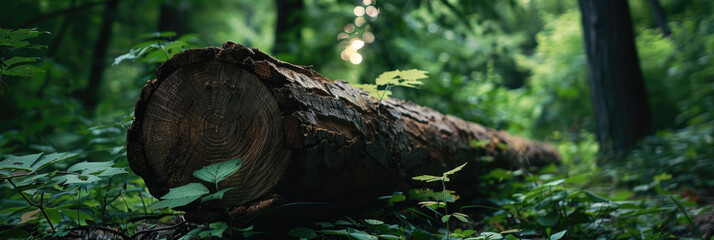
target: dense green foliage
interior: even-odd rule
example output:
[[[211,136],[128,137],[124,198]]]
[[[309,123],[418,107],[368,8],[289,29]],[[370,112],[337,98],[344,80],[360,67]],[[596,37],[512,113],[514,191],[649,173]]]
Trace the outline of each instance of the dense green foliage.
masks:
[[[711,211],[714,183],[714,63],[714,2],[705,0],[661,0],[672,34],[664,38],[646,0],[630,0],[637,46],[657,133],[644,140],[623,159],[598,166],[597,154],[579,12],[575,2],[542,0],[470,1],[462,0],[356,1],[316,0],[305,0],[303,9],[293,9],[301,24],[276,33],[277,2],[268,1],[221,0],[217,1],[173,0],[121,1],[111,28],[112,35],[104,59],[95,59],[107,1],[61,0],[25,0],[0,2],[0,214],[0,238],[41,238],[65,236],[97,238],[96,230],[126,238],[156,233],[153,229],[165,227],[196,237],[220,236],[247,237],[257,234],[248,222],[234,228],[223,222],[200,224],[181,222],[180,212],[169,209],[195,201],[219,200],[228,189],[219,189],[217,183],[240,168],[240,160],[222,163],[233,168],[210,166],[194,173],[202,181],[156,199],[149,195],[142,180],[130,172],[126,159],[125,134],[131,122],[134,103],[143,84],[151,78],[156,65],[185,49],[217,45],[229,40],[271,52],[276,34],[295,36],[290,42],[279,42],[286,51],[273,53],[281,60],[308,65],[332,79],[342,79],[369,89],[380,99],[386,97],[406,99],[470,121],[553,144],[563,157],[563,164],[532,173],[517,169],[494,169],[474,185],[482,194],[480,199],[462,199],[448,188],[448,175],[461,173],[455,171],[414,180],[435,181],[432,189],[384,195],[385,207],[363,215],[331,220],[290,230],[290,236],[306,238],[375,239],[522,239],[648,239],[701,238],[696,226],[696,217]],[[80,94],[90,85],[94,65],[103,70],[98,89],[99,104],[88,108]],[[161,20],[168,16],[179,28]]]

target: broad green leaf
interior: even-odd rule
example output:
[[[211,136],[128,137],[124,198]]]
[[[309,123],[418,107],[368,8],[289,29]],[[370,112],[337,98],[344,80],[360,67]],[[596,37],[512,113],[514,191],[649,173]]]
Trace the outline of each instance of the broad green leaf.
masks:
[[[399,74],[400,78],[407,80],[414,80],[427,78],[429,77],[425,74],[429,73],[426,71],[415,69],[411,69],[409,70],[405,70],[400,72]]]
[[[354,232],[350,232],[349,235],[350,236],[355,238],[359,240],[376,240],[379,238],[377,237],[362,231],[356,230]]]
[[[197,228],[190,231],[180,238],[177,240],[189,240],[193,238],[194,237],[198,236],[198,234],[205,228]]]
[[[200,196],[204,195],[209,193],[209,191],[203,184],[199,183],[190,183],[188,184],[174,188],[170,188],[168,193],[160,198],[165,200],[172,199],[180,199],[189,197]]]
[[[465,163],[451,170],[444,173],[443,174],[444,177],[447,177],[445,176],[453,174],[463,169],[463,167],[467,165],[468,161],[467,163]]]
[[[378,77],[375,81],[377,86],[384,86],[384,85],[397,83],[398,79],[394,79],[397,78],[400,74],[400,70],[396,70],[392,71],[388,71],[381,74]]]
[[[377,85],[371,84],[353,84],[353,86],[363,90],[369,93],[369,95],[375,98],[379,98],[379,94],[378,92]]]
[[[371,219],[364,219],[365,222],[372,225],[379,225],[384,224],[384,222],[379,220]]]
[[[565,234],[567,231],[568,230],[565,230],[561,231],[552,235],[547,239],[549,240],[558,240],[562,238]]]
[[[87,175],[92,174],[99,173],[106,170],[110,168],[114,165],[114,161],[96,162],[92,162],[84,161],[74,165],[67,169],[68,172],[82,172],[83,175]]]
[[[537,221],[540,225],[545,226],[553,226],[557,223],[560,218],[560,216],[558,213],[552,212],[544,216],[541,216],[537,218]]]
[[[592,173],[584,173],[586,174],[582,174],[574,176],[569,177],[565,179],[564,183],[580,184],[585,183],[587,179]]]
[[[115,175],[129,173],[122,168],[120,168],[111,167],[107,169],[98,174],[97,176],[113,176]]]
[[[564,180],[566,179],[558,179],[560,180],[551,181],[544,184],[542,185],[545,186],[556,186],[561,184],[566,181]]]
[[[223,198],[224,194],[228,191],[235,189],[235,187],[231,187],[229,188],[223,189],[215,193],[205,196],[201,198],[201,202],[204,202],[212,200],[218,200]]]
[[[175,199],[162,200],[153,204],[149,206],[149,208],[154,209],[173,208],[177,207],[184,206],[200,198],[201,196],[199,195],[197,196]]]
[[[70,153],[64,152],[62,153],[53,153],[47,154],[45,155],[32,165],[32,171],[37,171],[53,163],[71,158],[77,156],[77,154],[75,153]]]
[[[40,58],[36,57],[21,57],[17,56],[15,57],[11,57],[11,58],[7,60],[2,62],[3,66],[5,67],[9,67],[16,64],[23,63],[31,63],[40,60]]]
[[[592,192],[585,190],[584,191],[584,192],[588,198],[591,202],[610,202],[610,200],[606,198],[600,196]]]
[[[317,235],[315,231],[311,229],[302,227],[297,227],[299,228],[293,228],[287,233],[291,236],[301,238],[308,238],[308,239],[317,237]]]
[[[417,203],[423,207],[430,207],[437,204],[439,205],[436,207],[444,207],[446,204],[444,202],[428,201],[423,201],[421,202]]]
[[[56,181],[57,184],[84,184],[96,182],[101,180],[102,179],[97,176],[93,175],[80,175],[66,174],[68,175],[63,175],[57,176],[51,179],[52,181]]]
[[[24,77],[29,77],[36,73],[43,73],[45,70],[42,69],[32,65],[18,65],[20,66],[11,67],[7,69],[2,72],[3,75],[11,76]]]
[[[62,221],[62,216],[59,210],[58,209],[50,208],[46,208],[45,211],[47,214],[47,215],[52,223],[52,224],[56,225]]]
[[[241,159],[234,159],[232,160],[215,163],[195,171],[194,170],[193,176],[198,178],[204,181],[212,183],[217,183],[229,177],[235,173],[241,168],[242,164]]]
[[[78,211],[75,209],[67,209],[62,211],[63,215],[67,216],[73,220],[74,222],[82,225],[86,225],[87,224],[86,220],[93,221],[93,217],[86,213],[82,211]]]
[[[467,218],[468,216],[464,214],[460,213],[456,213],[452,214],[452,216],[465,223],[468,223],[468,218]]]
[[[448,215],[444,215],[441,219],[441,221],[445,223],[450,219],[451,215],[450,214]]]
[[[224,232],[228,229],[228,225],[226,223],[222,222],[216,222],[209,224],[210,230],[199,233],[199,237],[204,238],[206,238],[210,236],[221,238]]]
[[[38,153],[36,154],[27,155],[21,156],[9,156],[4,160],[0,162],[0,169],[20,169],[25,170],[32,171],[32,166],[40,157],[43,153]]]

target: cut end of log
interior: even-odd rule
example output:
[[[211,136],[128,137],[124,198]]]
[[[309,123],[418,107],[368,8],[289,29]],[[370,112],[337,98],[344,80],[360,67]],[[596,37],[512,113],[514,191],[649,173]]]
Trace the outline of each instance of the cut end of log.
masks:
[[[163,77],[148,83],[137,105],[136,118],[130,130],[128,145],[140,145],[130,149],[129,157],[133,170],[145,179],[152,195],[159,197],[168,192],[168,188],[176,187],[192,182],[202,182],[192,176],[194,171],[210,164],[238,158],[242,159],[243,166],[237,173],[219,184],[219,188],[237,187],[225,195],[224,201],[229,206],[238,206],[263,195],[275,185],[288,165],[290,153],[284,146],[284,135],[281,114],[277,104],[270,92],[254,73],[228,62],[214,60],[190,62],[200,58],[190,51],[167,62],[164,66],[187,62],[168,74],[163,67],[158,71]]]

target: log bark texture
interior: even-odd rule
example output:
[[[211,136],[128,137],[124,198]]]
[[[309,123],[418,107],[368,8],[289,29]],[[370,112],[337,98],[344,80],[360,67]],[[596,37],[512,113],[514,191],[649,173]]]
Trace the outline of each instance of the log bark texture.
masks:
[[[516,137],[408,102],[392,99],[383,100],[380,104],[365,92],[342,81],[332,81],[305,66],[298,66],[277,60],[257,50],[227,41],[222,48],[193,49],[178,54],[157,69],[156,78],[145,85],[136,103],[135,118],[127,136],[128,158],[132,170],[144,179],[152,195],[159,197],[167,193],[169,188],[200,181],[191,176],[193,171],[209,164],[236,158],[243,158],[243,166],[235,175],[220,183],[221,187],[238,186],[236,190],[227,192],[224,201],[234,215],[248,216],[262,213],[280,203],[306,201],[330,203],[334,206],[354,206],[400,190],[423,186],[410,177],[426,174],[438,175],[465,162],[471,163],[451,181],[449,187],[464,195],[475,188],[478,176],[496,167],[517,168],[542,165],[559,161],[558,152],[545,144]],[[187,206],[188,211],[205,212],[222,209],[219,203]],[[472,141],[489,140],[484,146],[473,146]],[[478,160],[485,156],[492,156],[492,161]]]

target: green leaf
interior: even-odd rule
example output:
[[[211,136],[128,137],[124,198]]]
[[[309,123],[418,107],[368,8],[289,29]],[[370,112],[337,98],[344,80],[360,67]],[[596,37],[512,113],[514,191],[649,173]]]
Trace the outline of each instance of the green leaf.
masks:
[[[42,69],[32,65],[20,65],[18,66],[10,67],[2,72],[3,75],[11,76],[24,77],[31,77],[33,74],[38,73],[43,73],[45,70]]]
[[[465,163],[451,170],[444,173],[443,174],[444,177],[447,177],[445,176],[453,174],[463,169],[463,167],[467,165],[468,161],[467,163]]]
[[[299,228],[293,228],[287,233],[291,236],[301,238],[308,238],[308,239],[317,237],[317,235],[315,231],[311,229],[302,227],[297,227]]]
[[[62,153],[53,153],[47,154],[45,155],[32,165],[32,172],[37,171],[53,163],[71,158],[77,156],[77,154],[75,153],[70,153],[64,152]]]
[[[557,223],[560,218],[560,216],[558,213],[554,212],[551,212],[547,214],[548,215],[538,217],[537,220],[538,223],[543,226],[553,226]]]
[[[422,202],[417,203],[423,207],[430,207],[434,205],[439,204],[435,207],[444,207],[447,205],[443,202],[429,201],[422,201]]]
[[[434,176],[428,175],[422,175],[420,176],[412,177],[413,180],[424,181],[429,182],[438,181],[444,179],[441,177]]]
[[[150,208],[155,209],[169,208],[173,208],[186,205],[198,199],[204,195],[209,193],[209,191],[203,184],[197,183],[190,183],[183,186],[169,189],[169,193],[161,197],[162,200],[158,202],[151,205]]]
[[[25,170],[32,171],[32,166],[40,157],[43,153],[38,153],[36,154],[27,155],[21,156],[9,156],[4,160],[0,162],[0,169],[20,169]]]
[[[212,183],[217,183],[227,178],[237,172],[242,166],[241,159],[232,159],[234,160],[225,161],[213,164],[210,165],[195,171],[194,170],[193,176],[198,178],[204,181]]]
[[[606,198],[600,196],[592,192],[585,190],[584,191],[584,192],[590,201],[595,202],[610,202],[610,200]]]
[[[377,85],[371,84],[353,84],[353,86],[363,90],[369,93],[369,95],[375,98],[379,98],[380,97],[378,92]]]
[[[372,225],[380,225],[384,224],[384,222],[379,220],[371,219],[364,219],[365,222]]]
[[[74,165],[67,169],[68,172],[82,172],[83,175],[87,175],[100,173],[110,168],[114,165],[114,161],[96,162],[92,162],[84,161]]]
[[[377,86],[384,86],[388,84],[394,84],[398,82],[398,79],[396,79],[400,74],[400,70],[396,70],[392,71],[388,71],[381,74],[378,77],[375,81]]]
[[[212,229],[210,230],[199,233],[199,237],[204,238],[211,236],[221,238],[224,232],[228,229],[228,225],[226,223],[222,222],[215,222],[208,225]]]
[[[52,181],[56,181],[56,184],[86,184],[96,182],[101,180],[102,179],[97,176],[93,175],[80,175],[66,174],[68,175],[63,175],[57,176],[51,179]]]
[[[584,173],[586,174],[582,174],[574,176],[569,177],[565,179],[564,183],[578,184],[582,184],[586,182],[587,178],[593,173]]]
[[[47,214],[47,215],[52,223],[52,224],[56,225],[62,221],[62,216],[59,210],[58,209],[50,208],[46,208],[45,211]]]
[[[562,238],[565,234],[567,231],[568,230],[565,230],[561,231],[552,235],[547,239],[549,240],[558,240]]]
[[[452,215],[448,214],[450,215],[444,215],[441,219],[441,221],[445,223],[449,220]]]
[[[11,57],[11,58],[7,60],[2,62],[3,66],[8,67],[10,67],[16,64],[25,63],[31,63],[40,60],[40,58],[36,57],[21,57],[17,56],[15,57]]]
[[[468,223],[468,215],[461,213],[453,213],[452,215],[459,220],[463,222]]]
[[[87,220],[92,221],[94,221],[93,217],[86,213],[82,211],[79,211],[75,209],[67,209],[62,211],[63,214],[73,220],[75,223],[83,225],[87,225]]]
[[[224,194],[228,191],[235,189],[237,187],[228,187],[230,188],[223,189],[215,193],[205,196],[201,198],[201,202],[204,202],[212,200],[218,200],[223,198]]]
[[[179,199],[189,197],[197,196],[201,196],[209,193],[209,191],[203,184],[199,183],[191,183],[178,187],[169,189],[169,193],[168,193],[160,198],[165,200],[169,199]]]
[[[197,228],[190,231],[180,238],[177,240],[189,240],[196,236],[203,230],[205,230],[202,228]]]
[[[113,176],[115,175],[129,173],[122,168],[120,168],[111,167],[107,169],[98,174],[97,176]]]
[[[429,77],[425,74],[429,73],[426,71],[415,69],[411,69],[409,70],[405,70],[400,72],[399,75],[402,79],[409,80],[414,80],[427,78]]]
[[[379,238],[377,237],[362,231],[356,230],[354,231],[356,232],[350,232],[349,235],[350,236],[355,238],[359,240],[376,240]]]

